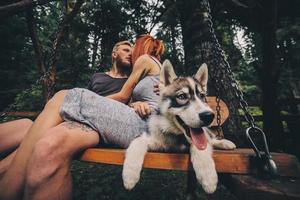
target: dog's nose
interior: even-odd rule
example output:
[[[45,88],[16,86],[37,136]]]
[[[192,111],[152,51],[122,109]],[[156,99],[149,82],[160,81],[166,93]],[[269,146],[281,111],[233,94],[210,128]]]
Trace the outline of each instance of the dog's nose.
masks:
[[[214,118],[214,114],[213,112],[205,111],[207,112],[203,112],[199,114],[200,119],[204,124],[204,126],[207,126],[211,124]]]

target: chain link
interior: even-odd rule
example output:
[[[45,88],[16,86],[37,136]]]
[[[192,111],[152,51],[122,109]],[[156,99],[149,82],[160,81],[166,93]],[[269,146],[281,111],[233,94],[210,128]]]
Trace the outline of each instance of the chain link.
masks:
[[[216,107],[217,115],[216,119],[217,123],[217,137],[218,139],[222,139],[223,138],[222,134],[221,130],[222,132],[221,123],[221,112],[220,114],[221,110],[220,101],[221,100],[218,94],[216,98],[217,105]]]

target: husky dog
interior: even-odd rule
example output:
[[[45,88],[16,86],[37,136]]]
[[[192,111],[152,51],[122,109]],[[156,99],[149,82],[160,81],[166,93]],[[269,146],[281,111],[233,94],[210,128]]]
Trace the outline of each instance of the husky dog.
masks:
[[[177,77],[170,62],[167,59],[163,64],[160,76],[160,80],[162,84],[160,88],[160,95],[161,99],[159,103],[159,112],[151,117],[149,121],[149,133],[144,133],[139,137],[132,141],[126,152],[122,175],[125,188],[129,190],[133,188],[139,180],[145,154],[148,150],[155,151],[183,151],[190,148],[191,161],[198,181],[202,186],[205,192],[212,193],[216,190],[218,179],[212,155],[212,147],[224,149],[234,149],[235,145],[230,141],[225,139],[217,140],[213,135],[206,127],[210,125],[214,118],[213,110],[205,103],[208,76],[208,72],[206,64],[201,65],[198,71],[193,78],[189,77],[185,78],[181,77]]]

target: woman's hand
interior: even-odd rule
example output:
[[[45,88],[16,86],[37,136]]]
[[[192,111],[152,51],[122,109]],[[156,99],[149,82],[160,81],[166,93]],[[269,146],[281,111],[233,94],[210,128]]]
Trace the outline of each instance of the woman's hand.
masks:
[[[155,84],[154,84],[153,88],[154,86],[153,91],[154,93],[159,96],[160,95],[160,91],[162,91],[164,87],[165,87],[163,82],[160,81],[158,82]]]
[[[154,86],[153,91],[155,94],[159,96],[160,94],[159,82],[158,84],[157,82]]]
[[[130,103],[129,106],[133,108],[138,115],[142,118],[147,118],[151,113],[151,109],[148,103],[146,102],[136,101],[138,102]]]

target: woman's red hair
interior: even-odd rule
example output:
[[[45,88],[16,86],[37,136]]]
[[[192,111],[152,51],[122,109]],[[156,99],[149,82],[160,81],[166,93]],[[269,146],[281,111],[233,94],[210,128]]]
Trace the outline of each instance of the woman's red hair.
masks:
[[[147,34],[144,34],[137,37],[132,55],[132,63],[134,64],[138,58],[139,57],[142,55],[146,54],[150,55],[154,57],[160,61],[160,56],[163,54],[164,50],[164,45],[162,41],[154,38],[151,36]]]

